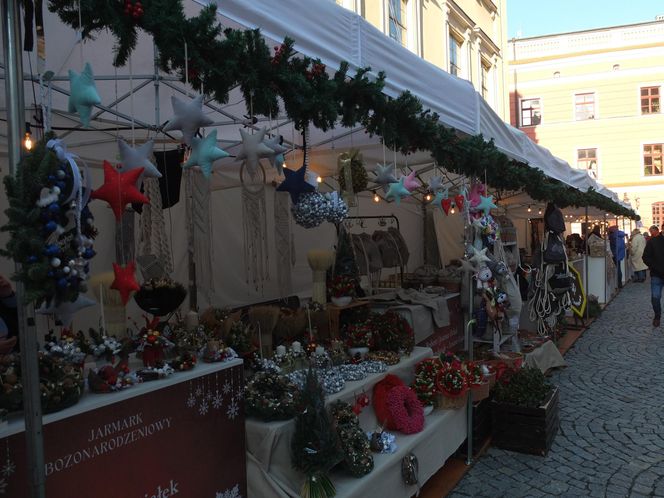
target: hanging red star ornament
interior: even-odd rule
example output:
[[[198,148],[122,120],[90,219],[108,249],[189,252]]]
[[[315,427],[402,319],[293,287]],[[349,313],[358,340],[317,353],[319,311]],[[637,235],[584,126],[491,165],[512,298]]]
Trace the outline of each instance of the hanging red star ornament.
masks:
[[[123,267],[117,263],[113,263],[113,268],[115,276],[114,280],[109,288],[116,290],[120,293],[123,305],[126,305],[130,298],[131,293],[139,290],[140,287],[135,278],[136,263],[132,260]]]
[[[464,205],[465,199],[464,195],[462,194],[457,194],[454,199],[457,206],[460,210],[462,210]]]
[[[124,173],[117,171],[108,161],[104,161],[104,183],[99,189],[92,191],[91,198],[105,200],[111,206],[117,221],[120,221],[125,205],[129,203],[136,203],[149,204],[149,199],[138,190],[135,185],[140,176],[143,172],[144,168],[136,168]]]
[[[441,206],[445,214],[448,215],[452,203],[452,199],[448,198],[441,200]]]

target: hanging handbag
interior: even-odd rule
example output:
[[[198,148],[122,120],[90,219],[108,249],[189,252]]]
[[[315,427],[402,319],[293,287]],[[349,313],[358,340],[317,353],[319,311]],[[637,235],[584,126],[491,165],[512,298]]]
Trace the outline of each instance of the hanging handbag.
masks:
[[[554,232],[547,232],[545,236],[543,258],[544,262],[548,264],[566,262],[566,252],[564,244],[560,236]]]

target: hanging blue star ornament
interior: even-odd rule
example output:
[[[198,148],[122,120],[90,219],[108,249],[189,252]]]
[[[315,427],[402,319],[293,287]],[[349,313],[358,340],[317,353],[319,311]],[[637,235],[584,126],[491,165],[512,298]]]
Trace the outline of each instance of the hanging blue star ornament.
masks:
[[[278,191],[285,191],[290,193],[293,204],[297,204],[301,194],[315,191],[315,187],[310,184],[306,181],[306,166],[303,165],[302,167],[295,171],[288,169],[283,170],[285,177],[284,181],[275,189]]]
[[[288,151],[289,149],[281,144],[282,138],[278,135],[271,138],[263,140],[263,144],[273,151],[267,157],[272,167],[276,169],[279,175],[283,175],[283,166],[285,162],[284,153]]]
[[[435,193],[433,200],[429,203],[432,205],[437,209],[442,209],[442,204],[441,206],[442,201],[448,198],[449,193],[448,189],[441,189],[443,190],[438,190],[434,191]],[[431,182],[428,187],[431,188]]]
[[[442,190],[444,190],[444,188],[443,184],[444,180],[442,176],[435,176],[430,179],[430,180],[428,184],[428,188],[430,192],[436,193]]]
[[[385,165],[377,164],[376,168],[372,171],[377,177],[372,181],[377,184],[382,186],[384,192],[387,192],[389,185],[398,181],[394,175],[394,164]]]
[[[163,131],[180,130],[183,136],[183,142],[187,145],[192,145],[193,139],[199,128],[210,125],[214,122],[203,113],[203,95],[200,95],[189,102],[184,102],[173,96],[171,98],[172,105],[175,116],[163,127]]]
[[[498,207],[493,203],[493,196],[487,196],[487,197],[480,195],[480,203],[475,208],[479,211],[483,211],[485,215],[489,215],[491,210]]]
[[[118,143],[121,160],[121,165],[118,166],[118,171],[125,172],[138,168],[143,168],[143,172],[139,178],[139,182],[143,177],[150,178],[161,178],[161,173],[150,160],[153,154],[154,140],[149,140],[140,146],[134,148],[122,139],[118,139]]]
[[[229,156],[229,154],[216,146],[217,140],[217,130],[215,129],[208,134],[204,139],[194,139],[191,154],[186,162],[182,167],[186,169],[198,165],[207,180],[211,175],[213,162]]]
[[[69,70],[70,89],[70,94],[68,102],[68,112],[73,113],[75,112],[79,114],[80,120],[84,127],[88,127],[90,123],[92,107],[101,103],[101,100],[97,91],[95,83],[92,69],[89,63],[86,63],[83,71],[79,74],[72,70]]]
[[[410,191],[404,186],[405,177],[401,177],[398,182],[390,183],[388,191],[386,195],[386,200],[393,199],[397,205],[400,205],[401,199],[410,195]]]

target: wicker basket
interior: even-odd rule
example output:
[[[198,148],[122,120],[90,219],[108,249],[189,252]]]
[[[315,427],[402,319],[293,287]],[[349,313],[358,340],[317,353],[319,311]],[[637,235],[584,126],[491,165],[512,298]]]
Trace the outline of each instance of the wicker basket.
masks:
[[[490,389],[490,384],[488,379],[480,384],[471,386],[471,394],[473,402],[478,402],[488,398]],[[494,376],[495,379],[495,373]]]
[[[466,405],[468,394],[468,392],[466,392],[460,396],[452,397],[441,393],[437,394],[437,406],[441,409],[458,409],[462,408]]]

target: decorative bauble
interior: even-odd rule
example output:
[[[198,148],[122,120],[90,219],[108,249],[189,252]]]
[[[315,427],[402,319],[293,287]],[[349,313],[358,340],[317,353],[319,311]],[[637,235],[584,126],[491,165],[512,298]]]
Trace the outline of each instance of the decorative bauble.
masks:
[[[337,224],[340,223],[347,218],[348,214],[348,207],[346,203],[340,195],[336,192],[325,193],[326,200],[328,201],[329,213],[326,221]]]
[[[350,159],[350,164],[352,180],[352,189],[354,193],[358,193],[367,189],[368,181],[368,176],[363,162],[361,153],[357,150],[352,150],[349,152],[343,153],[340,158]],[[348,190],[346,184],[346,177],[343,170],[344,168],[344,161],[340,161],[342,166],[338,172],[338,177],[339,185],[341,190]]]
[[[328,219],[331,215],[330,210],[330,204],[323,194],[316,192],[312,192],[301,195],[298,202],[291,207],[291,211],[293,215],[295,222],[299,225],[305,228],[314,228],[318,226]]]

